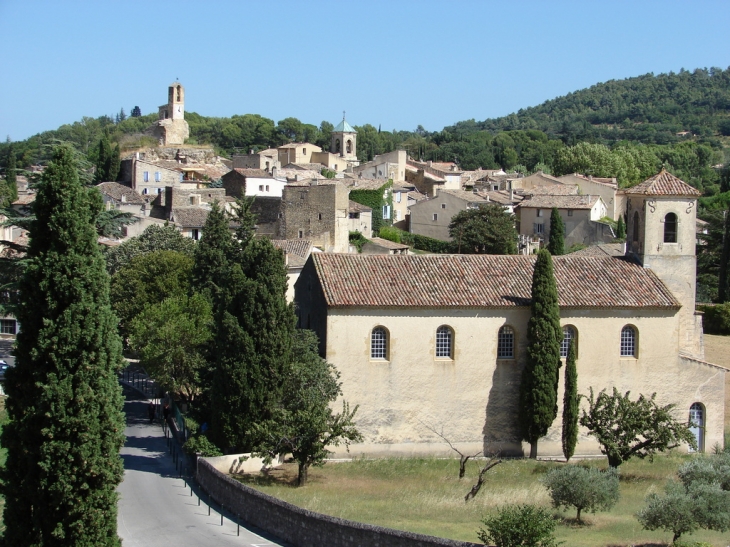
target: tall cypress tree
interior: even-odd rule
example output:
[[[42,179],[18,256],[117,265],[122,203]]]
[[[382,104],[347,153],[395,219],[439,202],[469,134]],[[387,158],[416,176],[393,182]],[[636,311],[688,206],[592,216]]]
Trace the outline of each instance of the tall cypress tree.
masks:
[[[718,274],[718,303],[726,303],[730,298],[730,286],[728,276],[728,269],[730,261],[730,208],[725,213],[725,218],[723,242]]]
[[[10,421],[2,431],[1,442],[8,452],[6,466],[1,470],[5,530],[3,546],[118,546],[116,486],[121,482],[123,467],[118,454],[125,438],[121,391],[115,373],[122,362],[121,345],[109,300],[109,280],[99,248],[94,223],[103,205],[99,193],[81,186],[71,149],[60,146],[42,177],[34,207],[36,218],[31,222],[27,265],[20,287],[20,304],[17,317],[22,327],[18,335],[15,353],[17,366],[8,371],[5,384],[7,409]]]
[[[564,390],[562,424],[562,445],[563,453],[567,462],[573,456],[577,442],[579,413],[579,403],[580,399],[577,389],[577,374],[575,340],[571,340],[566,361],[565,381]]]
[[[625,239],[626,237],[626,224],[624,220],[624,216],[620,215],[617,223],[616,238],[619,239]]]
[[[97,159],[95,165],[95,171],[93,181],[96,184],[109,181],[109,177],[108,168],[112,154],[110,142],[106,134],[103,134],[99,142]]]
[[[233,243],[229,227],[229,220],[225,212],[216,201],[212,206],[202,230],[202,234],[194,253],[194,265],[192,275],[192,286],[193,290],[202,294],[212,303],[218,298],[222,285],[227,274],[232,251]]]
[[[550,223],[550,232],[549,236],[548,249],[551,255],[556,256],[565,254],[564,236],[565,232],[565,226],[557,208],[553,207],[552,209]]]
[[[562,338],[556,281],[554,276],[551,254],[543,248],[538,254],[533,275],[531,298],[531,316],[528,322],[527,335],[528,341],[526,365],[521,375],[519,421],[521,427],[523,440],[531,444],[530,458],[536,458],[538,439],[546,435],[557,415],[557,394],[560,362],[560,345]]]
[[[4,197],[6,202],[3,206],[8,206],[18,199],[17,184],[16,161],[16,156],[12,144],[8,149],[8,156],[6,166],[6,173],[5,182],[6,188]]]

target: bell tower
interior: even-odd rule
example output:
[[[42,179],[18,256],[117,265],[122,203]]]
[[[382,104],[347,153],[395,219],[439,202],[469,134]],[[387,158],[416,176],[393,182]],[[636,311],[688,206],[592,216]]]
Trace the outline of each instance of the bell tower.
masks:
[[[178,119],[183,120],[184,118],[184,87],[177,81],[168,86],[168,107],[171,114],[170,117],[174,120]]]
[[[339,156],[346,160],[350,165],[360,165],[356,153],[357,151],[356,145],[357,131],[345,120],[345,112],[343,112],[343,120],[333,129],[330,152]]]
[[[681,305],[679,313],[679,332],[680,350],[700,358],[703,357],[701,316],[695,316],[696,268],[696,219],[697,199],[702,193],[663,169],[660,173],[633,187],[626,189],[627,237],[626,255],[633,257],[646,268],[650,268],[661,279]]]

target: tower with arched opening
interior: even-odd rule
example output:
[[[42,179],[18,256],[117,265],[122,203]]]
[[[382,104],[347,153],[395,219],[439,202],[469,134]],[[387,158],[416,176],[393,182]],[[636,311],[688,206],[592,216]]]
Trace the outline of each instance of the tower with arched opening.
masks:
[[[343,119],[332,131],[331,147],[330,151],[346,160],[349,163],[356,165],[358,164],[357,151],[357,131],[347,122],[343,112]]]

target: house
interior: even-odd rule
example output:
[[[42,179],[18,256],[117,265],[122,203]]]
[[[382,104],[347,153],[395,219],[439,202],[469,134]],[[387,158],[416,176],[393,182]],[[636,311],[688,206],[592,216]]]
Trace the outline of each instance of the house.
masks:
[[[578,186],[581,194],[599,195],[603,200],[607,208],[607,215],[612,219],[617,221],[620,215],[625,213],[625,201],[622,193],[618,192],[618,185],[615,178],[601,178],[575,173],[559,176],[560,181],[565,184],[574,184]]]
[[[416,188],[420,192],[430,197],[434,197],[440,190],[461,190],[461,171],[457,170],[455,164],[449,164],[445,168],[444,164],[435,163],[431,161],[423,163],[408,158],[405,169],[405,180]],[[453,168],[455,170],[443,170]]]
[[[600,222],[601,218],[606,216],[606,207],[600,196],[592,195],[535,195],[522,201],[516,208],[518,234],[526,236],[537,236],[546,242],[550,232],[550,219],[552,208],[557,208],[565,226],[564,239],[566,248],[576,244],[608,243],[615,239],[615,234],[609,224]]]
[[[187,206],[177,207],[172,209],[169,219],[179,230],[183,235],[197,241],[201,238],[204,224],[211,209],[201,207]]]
[[[285,263],[287,268],[287,287],[286,300],[291,303],[294,299],[294,286],[298,278],[305,263],[312,252],[320,252],[314,248],[311,241],[302,239],[286,240],[271,239],[273,246],[282,250],[284,254]]]
[[[123,212],[127,212],[137,216],[146,216],[150,207],[151,197],[146,198],[141,195],[128,186],[115,182],[104,182],[96,185],[102,196],[103,201],[107,209],[117,209]]]
[[[278,150],[274,148],[270,148],[255,153],[252,149],[248,155],[234,155],[232,169],[254,169],[263,170],[270,173],[273,168],[281,168],[278,158]]]
[[[377,237],[370,239],[362,245],[362,254],[367,255],[405,255],[409,254],[409,246],[404,244],[398,243]]]
[[[407,152],[404,150],[396,150],[385,154],[377,155],[370,161],[363,163],[358,166],[353,168],[353,173],[361,178],[382,179],[389,179],[394,181],[405,182],[405,178],[407,158]]]
[[[442,429],[467,452],[481,450],[519,456],[524,453],[517,421],[520,381],[526,358],[531,283],[535,256],[443,255],[349,255],[324,253],[310,256],[294,288],[299,327],[313,329],[320,338],[320,353],[340,371],[344,399],[359,406],[355,421],[365,440],[349,448],[352,455],[449,455],[449,449],[433,431]],[[578,393],[616,388],[634,395],[656,393],[658,405],[676,404],[676,419],[687,420],[691,411],[698,427],[694,430],[701,451],[723,442],[725,407],[725,369],[703,361],[701,316],[695,314],[695,215],[698,192],[665,172],[628,193],[630,241],[625,256],[560,256],[553,258],[563,332],[561,355],[565,357],[571,340],[577,345]],[[546,437],[540,440],[538,456],[562,456],[560,411]],[[576,453],[582,455],[599,454],[598,443],[581,428]],[[565,367],[561,367],[558,398],[562,401]],[[341,448],[334,457],[346,454]]]
[[[350,200],[348,208],[348,228],[349,232],[360,232],[364,237],[368,238],[372,237],[372,220],[373,212],[371,208],[356,202]]]
[[[514,179],[512,185],[512,189],[526,190],[530,190],[534,188],[545,186],[550,186],[558,184],[561,184],[561,180],[557,178],[547,174],[540,170],[535,173],[518,179]]]
[[[222,176],[222,185],[226,192],[226,195],[240,198],[244,196],[281,197],[286,183],[286,179],[275,178],[268,171],[260,169],[242,168],[235,168]],[[272,172],[277,173],[276,167]]]
[[[311,143],[301,142],[292,142],[278,147],[278,161],[280,165],[284,166],[291,163],[298,164],[307,164],[312,163],[312,153],[317,152],[322,152],[322,148]]]
[[[416,234],[446,241],[451,241],[448,227],[453,216],[462,211],[488,203],[488,199],[479,194],[462,190],[440,190],[434,198],[423,200],[410,206],[410,232]]]

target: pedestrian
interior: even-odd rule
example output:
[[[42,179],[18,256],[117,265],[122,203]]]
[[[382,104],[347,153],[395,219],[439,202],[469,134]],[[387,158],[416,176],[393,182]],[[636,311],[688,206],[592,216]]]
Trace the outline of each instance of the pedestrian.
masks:
[[[150,423],[153,423],[155,416],[155,407],[154,402],[150,401],[147,408]]]
[[[170,415],[170,411],[169,402],[165,401],[163,409],[163,417],[166,424]]]

